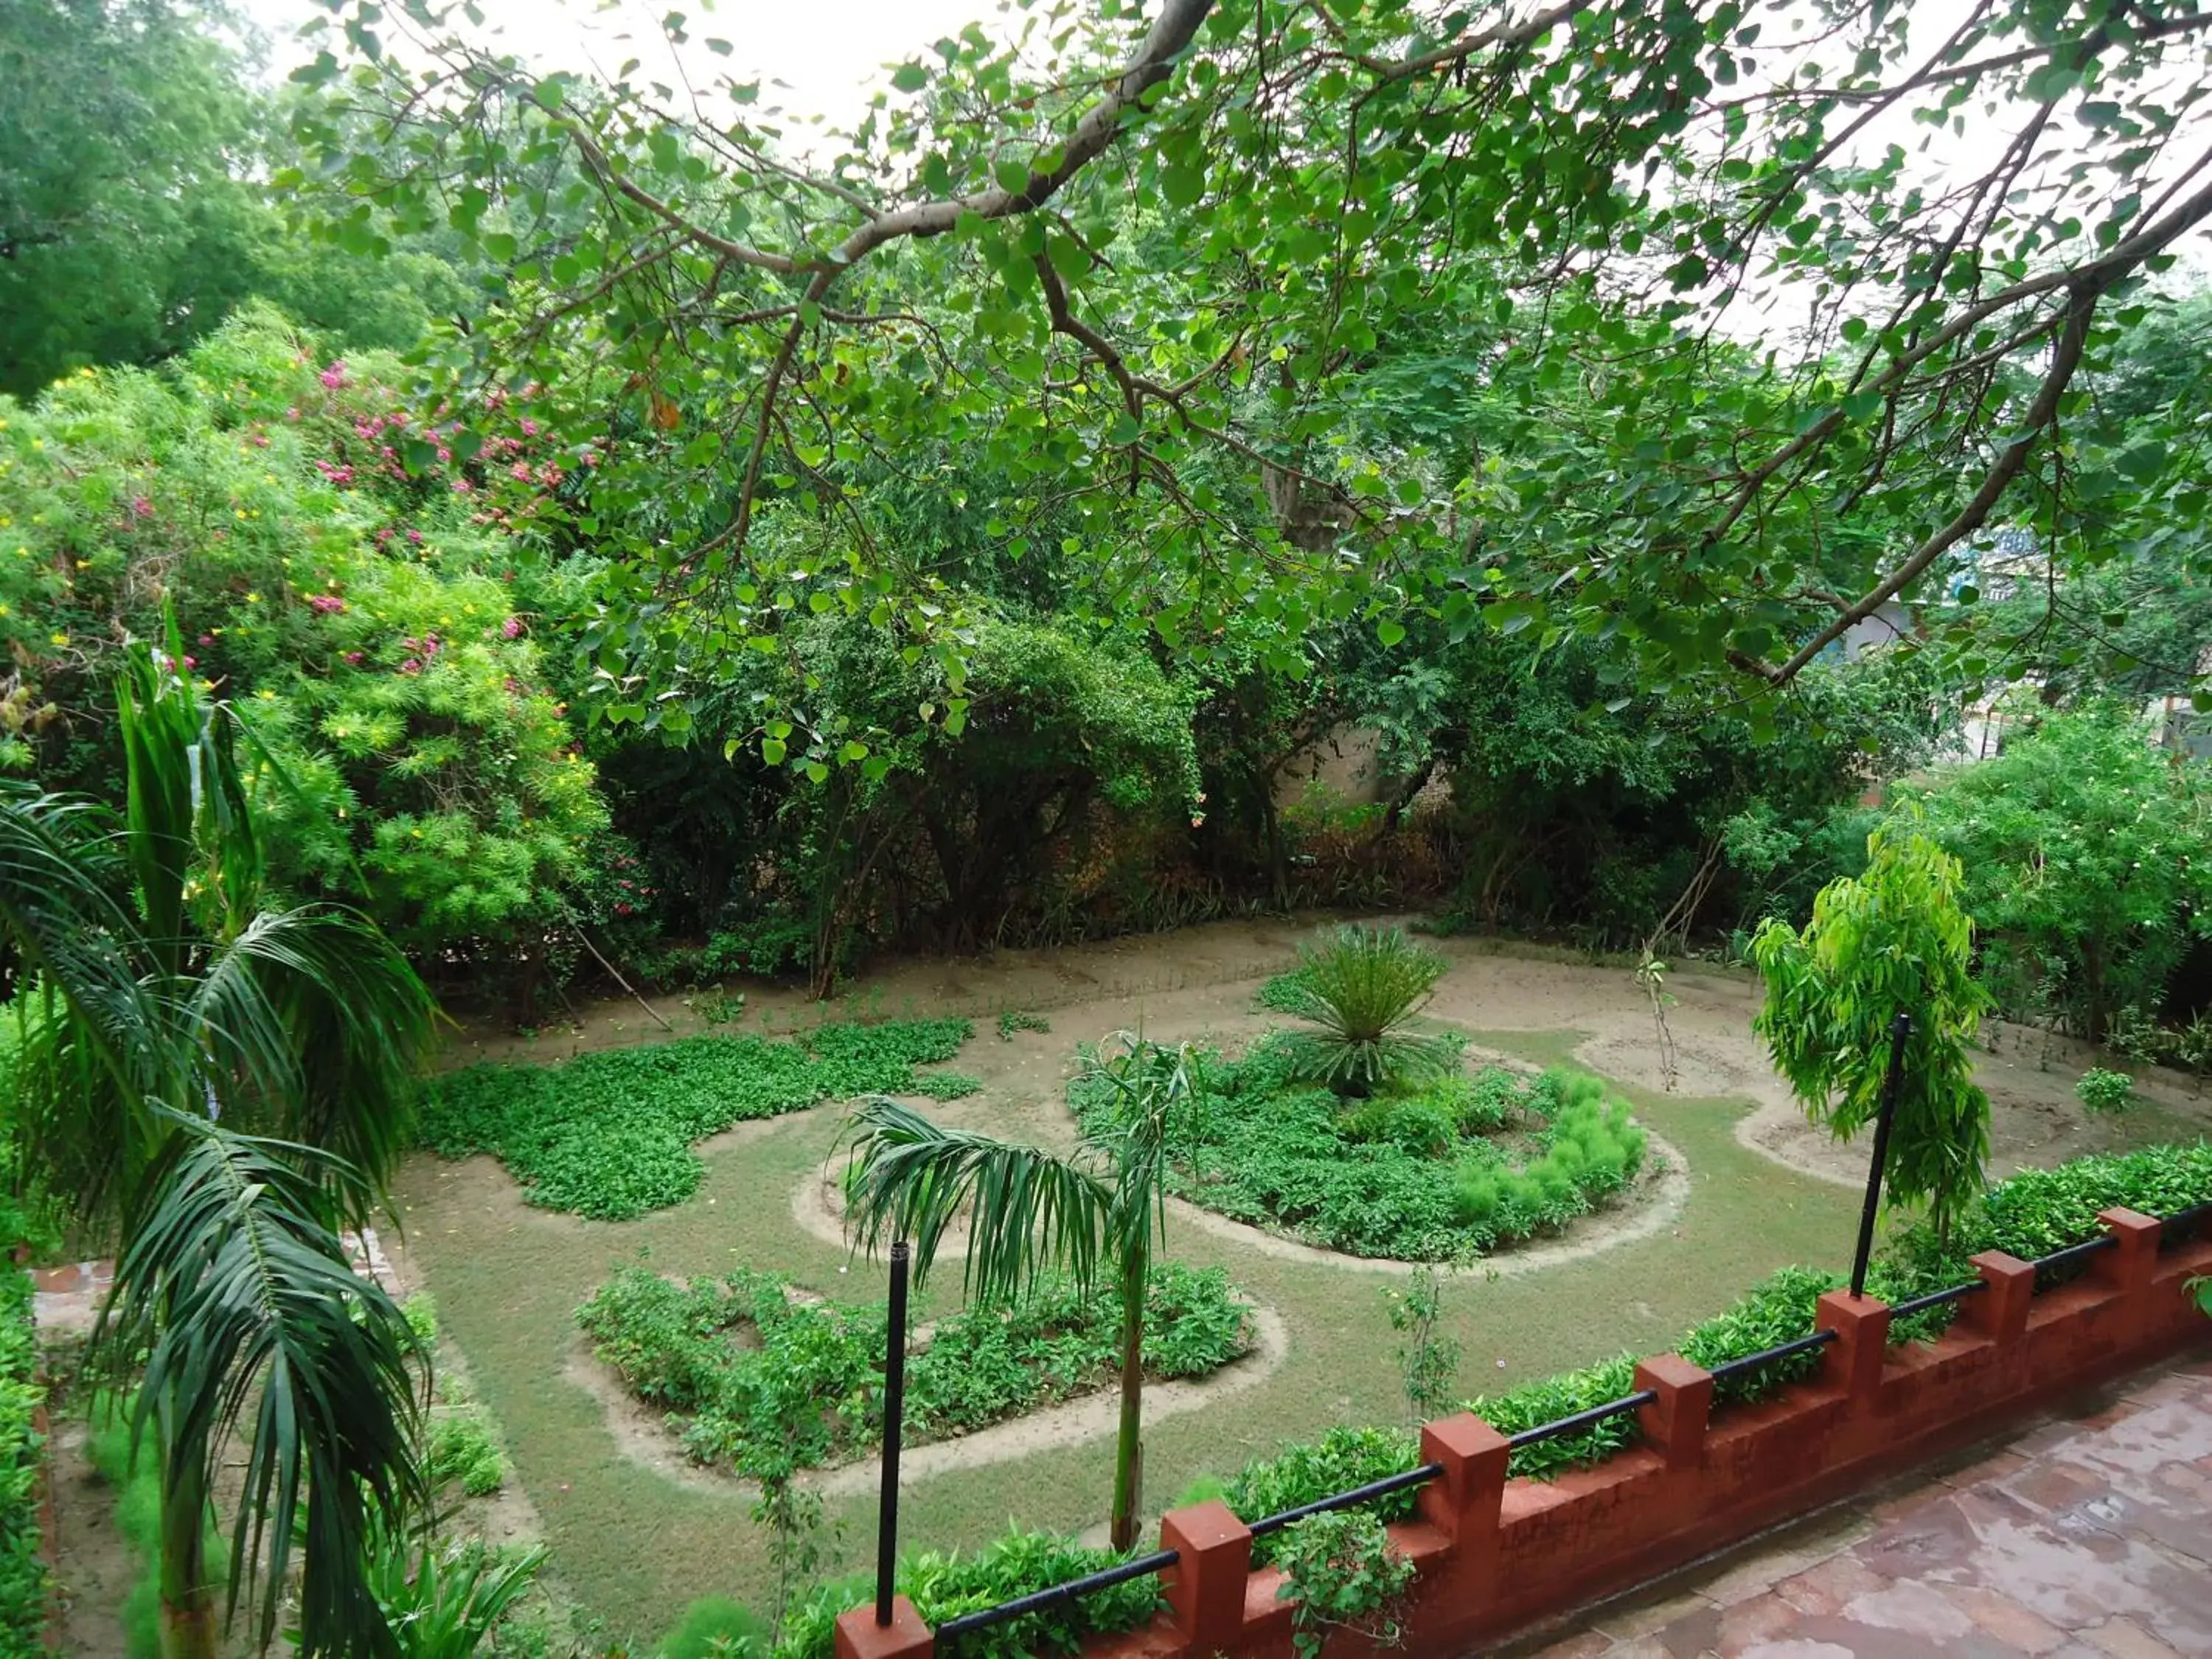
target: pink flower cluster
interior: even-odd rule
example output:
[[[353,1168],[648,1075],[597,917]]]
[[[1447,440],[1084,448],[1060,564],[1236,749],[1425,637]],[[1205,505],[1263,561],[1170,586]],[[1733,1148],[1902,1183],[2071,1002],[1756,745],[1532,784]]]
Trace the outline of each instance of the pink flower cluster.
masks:
[[[519,617],[508,616],[501,625],[502,636],[510,641],[519,638],[524,633],[524,624]]]
[[[348,383],[343,360],[334,360],[319,373],[319,379],[325,389],[335,391],[344,388]]]
[[[309,597],[307,602],[311,609],[323,615],[343,613],[347,608],[343,599],[333,594],[315,594]]]
[[[350,465],[336,464],[319,459],[313,463],[317,469],[330,483],[340,487],[350,486],[354,481],[354,470]]]

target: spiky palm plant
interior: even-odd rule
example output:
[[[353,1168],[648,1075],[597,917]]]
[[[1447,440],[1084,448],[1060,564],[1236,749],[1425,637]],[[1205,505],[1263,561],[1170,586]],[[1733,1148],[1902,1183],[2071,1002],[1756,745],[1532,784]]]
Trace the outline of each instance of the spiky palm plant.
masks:
[[[1449,1038],[1413,1032],[1409,1024],[1425,1007],[1447,965],[1441,957],[1412,942],[1401,930],[1346,925],[1335,928],[1320,945],[1301,946],[1301,967],[1277,993],[1276,1006],[1312,1027],[1286,1036],[1300,1075],[1347,1097],[1364,1097],[1387,1084],[1435,1073],[1449,1066],[1456,1050]]]
[[[1063,1270],[1087,1293],[1103,1270],[1113,1272],[1121,1313],[1121,1409],[1110,1528],[1113,1547],[1125,1551],[1135,1543],[1139,1495],[1143,1315],[1154,1245],[1164,1237],[1168,1141],[1173,1118],[1192,1096],[1188,1048],[1165,1048],[1126,1035],[1103,1046],[1091,1073],[1112,1085],[1118,1109],[1087,1148],[1069,1158],[936,1124],[894,1100],[880,1097],[858,1104],[848,1126],[848,1213],[857,1247],[872,1253],[884,1240],[905,1238],[913,1245],[916,1288],[922,1284],[950,1226],[964,1215],[969,1225],[963,1285],[971,1299],[984,1304],[1017,1302],[1048,1271]]]
[[[0,975],[19,995],[25,1040],[14,1075],[17,1169],[83,1225],[119,1231],[118,1274],[95,1338],[94,1358],[115,1370],[145,1364],[133,1435],[150,1439],[164,1479],[161,1583],[165,1650],[176,1659],[214,1654],[218,1595],[201,1547],[217,1472],[235,1433],[245,1440],[246,1486],[234,1524],[228,1613],[249,1601],[257,1638],[271,1638],[299,1534],[301,1644],[308,1654],[387,1654],[391,1640],[364,1573],[371,1528],[398,1521],[425,1495],[414,1448],[418,1409],[412,1333],[383,1291],[351,1273],[338,1230],[367,1224],[407,1133],[413,1074],[431,1036],[434,1005],[403,957],[367,920],[337,906],[263,909],[262,863],[228,708],[204,702],[163,657],[142,646],[131,652],[118,694],[129,803],[122,823],[85,800],[25,794],[0,801]]]

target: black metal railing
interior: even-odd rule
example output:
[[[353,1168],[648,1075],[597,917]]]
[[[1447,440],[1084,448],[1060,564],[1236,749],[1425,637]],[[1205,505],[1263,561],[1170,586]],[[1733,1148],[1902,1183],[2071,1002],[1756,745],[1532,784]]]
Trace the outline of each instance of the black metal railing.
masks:
[[[995,1606],[951,1619],[933,1632],[933,1641],[939,1648],[963,1636],[1045,1609],[1081,1595],[1159,1571],[1181,1559],[1178,1550],[1165,1549]]]
[[[1656,1401],[1656,1392],[1647,1389],[1509,1436],[1507,1444],[1515,1450],[1589,1429]]]
[[[939,1646],[961,1637],[1171,1565],[1180,1558],[1177,1551],[1164,1550],[993,1607],[951,1619],[934,1632]],[[1248,1530],[1255,1538],[1275,1533],[1313,1515],[1347,1509],[1425,1485],[1443,1474],[1443,1465],[1431,1462],[1253,1522]],[[1656,1401],[1656,1392],[1647,1389],[1508,1436],[1508,1447],[1519,1449],[1586,1430]],[[1714,1366],[1709,1374],[1717,1384],[1752,1373],[1786,1358],[1817,1350],[1838,1340],[1836,1330],[1823,1328],[1803,1337]],[[2037,1292],[2050,1287],[2047,1276],[2118,1245],[2118,1235],[2106,1233],[2033,1260]],[[1987,1281],[1978,1278],[1892,1304],[1892,1322],[1964,1299],[1987,1289]],[[2212,1202],[2189,1207],[2160,1222],[2162,1243],[2181,1230],[2212,1222]]]
[[[1964,1283],[1906,1299],[1892,1305],[1891,1311],[1893,1322],[1899,1322],[1918,1313],[1960,1301],[1987,1288],[1987,1281],[1978,1278]]]
[[[1444,1470],[1440,1463],[1431,1462],[1255,1521],[1249,1528],[1254,1537],[1266,1536],[1310,1516],[1351,1507],[1417,1487],[1441,1476]]]
[[[1717,1384],[1755,1371],[1779,1360],[1815,1350],[1838,1340],[1838,1332],[1829,1328],[1821,1328],[1808,1335],[1761,1352],[1741,1357],[1712,1368],[1710,1374]]]

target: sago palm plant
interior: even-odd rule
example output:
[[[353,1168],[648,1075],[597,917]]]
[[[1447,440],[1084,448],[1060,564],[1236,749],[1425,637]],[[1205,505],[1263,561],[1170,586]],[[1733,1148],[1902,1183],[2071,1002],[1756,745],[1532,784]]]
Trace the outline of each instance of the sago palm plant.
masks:
[[[339,1230],[367,1224],[407,1133],[412,1078],[432,1032],[433,1002],[402,957],[371,923],[337,906],[263,909],[262,860],[228,708],[204,702],[163,657],[141,645],[130,654],[119,693],[128,805],[121,824],[94,803],[27,793],[0,799],[0,979],[15,994],[23,1035],[9,1120],[22,1178],[84,1226],[119,1231],[117,1277],[95,1337],[94,1360],[114,1372],[143,1365],[133,1435],[149,1443],[163,1478],[161,1590],[165,1650],[175,1659],[214,1654],[219,1594],[202,1548],[218,1469],[243,1442],[244,1487],[234,1521],[228,1613],[247,1601],[257,1640],[272,1638],[297,1556],[300,1640],[307,1654],[387,1653],[390,1637],[366,1577],[365,1553],[376,1527],[394,1527],[425,1495],[414,1445],[419,1410],[413,1334],[383,1291],[351,1272]]]
[[[1447,965],[1441,957],[1413,943],[1401,931],[1346,924],[1334,930],[1321,945],[1301,946],[1301,966],[1278,990],[1276,1006],[1310,1026],[1285,1037],[1302,1079],[1323,1084],[1342,1097],[1363,1098],[1385,1085],[1435,1073],[1449,1066],[1456,1050],[1449,1038],[1412,1031],[1411,1022],[1425,1009]]]
[[[1168,1142],[1176,1117],[1192,1097],[1190,1054],[1124,1036],[1103,1046],[1091,1072],[1110,1085],[1118,1107],[1088,1148],[1067,1158],[971,1132],[944,1127],[888,1097],[873,1098],[857,1106],[848,1131],[852,1156],[846,1178],[849,1223],[858,1248],[872,1252],[885,1239],[906,1238],[913,1245],[915,1285],[921,1285],[949,1228],[964,1215],[969,1224],[964,1284],[970,1298],[985,1304],[1016,1302],[1048,1271],[1063,1270],[1087,1293],[1103,1271],[1113,1273],[1121,1312],[1121,1409],[1110,1527],[1112,1547],[1127,1551],[1135,1541],[1139,1494],[1143,1316],[1155,1244],[1164,1237]]]

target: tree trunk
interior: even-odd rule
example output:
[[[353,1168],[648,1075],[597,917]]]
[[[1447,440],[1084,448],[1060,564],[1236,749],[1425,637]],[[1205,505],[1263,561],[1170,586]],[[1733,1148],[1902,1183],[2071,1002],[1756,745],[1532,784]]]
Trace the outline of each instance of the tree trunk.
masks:
[[[163,1659],[216,1659],[218,1649],[215,1595],[204,1551],[208,1503],[200,1481],[191,1480],[184,1490],[165,1492],[161,1519],[161,1609]]]
[[[1146,1288],[1144,1255],[1140,1251],[1124,1261],[1121,1288],[1122,1310],[1121,1408],[1110,1533],[1112,1548],[1126,1553],[1135,1545],[1140,1503],[1141,1456],[1142,1335]]]

